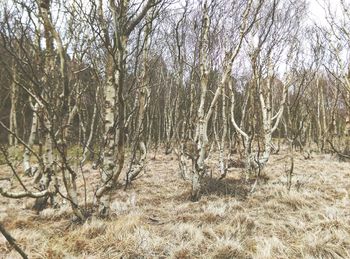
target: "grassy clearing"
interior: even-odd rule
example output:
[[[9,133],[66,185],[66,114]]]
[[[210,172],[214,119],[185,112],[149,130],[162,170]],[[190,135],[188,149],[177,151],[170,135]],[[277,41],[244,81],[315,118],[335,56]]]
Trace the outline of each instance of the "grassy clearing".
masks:
[[[91,217],[83,226],[71,224],[71,215],[69,206],[63,203],[59,209],[48,208],[37,214],[29,209],[34,201],[12,200],[1,198],[0,219],[18,242],[32,258],[189,258],[350,258],[350,195],[350,163],[338,162],[329,155],[313,155],[312,160],[306,160],[301,156],[296,156],[292,188],[287,192],[285,171],[288,166],[288,159],[282,155],[274,155],[266,170],[267,178],[250,193],[253,182],[242,180],[239,169],[232,169],[225,181],[208,180],[203,191],[203,197],[199,202],[193,203],[189,201],[189,185],[181,180],[178,174],[178,167],[175,157],[159,155],[148,163],[148,171],[126,191],[119,190],[115,192],[112,207],[112,217],[109,221]],[[0,236],[0,255],[4,258],[18,258],[17,254],[7,246],[4,238]],[[89,183],[88,187],[92,192],[98,180],[98,171],[94,171],[88,166],[86,175]],[[10,174],[9,170],[2,166],[0,170],[1,175]],[[92,197],[88,197],[88,203],[92,203]]]

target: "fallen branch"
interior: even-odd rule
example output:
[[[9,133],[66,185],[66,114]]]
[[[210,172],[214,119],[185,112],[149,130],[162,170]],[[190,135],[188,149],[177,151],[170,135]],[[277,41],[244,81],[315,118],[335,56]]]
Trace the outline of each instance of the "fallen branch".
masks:
[[[6,230],[0,222],[0,231],[2,234],[13,248],[23,257],[21,258],[27,259],[28,257],[24,251],[16,244],[15,240]]]
[[[338,156],[343,158],[350,159],[350,156],[348,155],[343,154],[338,150],[334,147],[333,143],[329,140],[326,141],[330,144],[330,145],[332,149],[335,153],[337,153]]]

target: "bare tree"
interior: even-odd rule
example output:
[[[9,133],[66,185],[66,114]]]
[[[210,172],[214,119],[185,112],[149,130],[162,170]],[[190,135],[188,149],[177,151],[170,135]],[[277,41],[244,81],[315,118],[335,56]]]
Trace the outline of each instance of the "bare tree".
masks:
[[[104,89],[105,100],[104,127],[104,146],[101,170],[101,183],[95,194],[99,207],[99,214],[106,217],[109,213],[109,208],[111,191],[115,185],[124,165],[125,153],[125,124],[126,122],[125,113],[124,90],[127,73],[126,69],[128,40],[130,35],[152,7],[160,3],[160,1],[150,0],[143,4],[142,10],[130,17],[130,1],[124,0],[117,3],[111,0],[108,7],[112,17],[113,31],[111,39],[108,34],[107,28],[103,28],[105,45],[107,52],[106,74],[107,78]],[[100,21],[104,24],[102,0],[100,1],[99,12]]]
[[[228,82],[232,69],[232,65],[240,50],[244,39],[246,35],[252,27],[255,22],[255,19],[260,8],[261,2],[259,2],[257,7],[253,5],[253,1],[248,1],[244,6],[241,14],[239,26],[239,33],[235,43],[227,45],[223,50],[224,54],[224,58],[222,66],[222,70],[221,79],[207,110],[205,109],[209,76],[209,59],[208,55],[209,49],[209,36],[211,25],[211,18],[208,10],[215,8],[215,3],[208,4],[205,0],[202,6],[202,20],[200,40],[200,85],[201,91],[199,105],[197,113],[195,137],[194,140],[196,147],[192,150],[196,150],[191,154],[192,166],[191,178],[192,184],[191,200],[195,201],[199,199],[202,186],[202,179],[207,171],[206,163],[205,161],[209,153],[209,142],[207,133],[208,129],[208,125],[223,89]],[[182,166],[180,167],[184,170],[185,168],[183,164],[184,158],[182,157],[189,153],[184,151],[180,160]],[[185,175],[190,175],[187,173],[182,173]]]
[[[350,146],[349,136],[350,136],[350,87],[350,77],[348,59],[349,61],[349,47],[350,31],[349,24],[350,18],[349,5],[346,1],[340,0],[340,14],[338,15],[332,10],[330,1],[323,1],[324,5],[324,9],[327,14],[327,18],[328,26],[323,28],[316,26],[325,39],[326,44],[321,47],[327,48],[328,55],[332,62],[324,62],[323,64],[329,74],[336,79],[337,83],[336,84],[342,94],[342,100],[345,106],[345,117],[343,133],[345,137],[345,146],[343,152],[345,154],[349,154]]]
[[[282,84],[278,82],[276,74],[277,65],[281,56],[286,55],[286,64],[294,64],[293,57],[296,57],[297,46],[294,41],[298,30],[297,24],[300,16],[295,15],[293,20],[290,15],[299,13],[303,6],[301,5],[297,9],[293,3],[278,1],[273,1],[270,5],[266,5],[265,12],[261,12],[261,18],[252,31],[251,36],[248,41],[249,57],[252,70],[252,80],[248,87],[250,94],[246,96],[259,101],[259,103],[252,103],[256,117],[250,120],[251,128],[250,132],[244,131],[238,124],[235,119],[234,109],[235,107],[235,98],[232,84],[230,84],[231,96],[231,121],[237,131],[244,137],[246,168],[248,171],[257,170],[261,171],[268,161],[271,153],[272,143],[272,135],[277,129],[283,113],[289,86],[293,83],[294,78],[291,71],[285,71],[286,78]],[[254,151],[253,146],[253,141],[259,127],[260,117],[263,137],[263,151],[260,155],[260,146],[258,146],[258,150]],[[278,85],[282,86],[279,98],[280,102],[277,107],[274,107],[273,97],[274,95],[273,91]],[[287,53],[285,51],[287,44],[290,44]]]

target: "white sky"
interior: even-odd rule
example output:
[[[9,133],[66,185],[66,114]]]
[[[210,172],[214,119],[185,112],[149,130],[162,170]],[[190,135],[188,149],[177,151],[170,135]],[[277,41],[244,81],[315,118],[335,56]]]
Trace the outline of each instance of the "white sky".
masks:
[[[340,4],[340,0],[309,0],[309,5],[310,3],[309,10],[309,17],[310,23],[316,23],[320,25],[325,25],[326,23],[326,15],[325,8],[327,8],[329,3],[331,8],[332,12],[334,12],[338,9],[339,9]],[[350,0],[344,0],[346,1],[344,2],[348,1]]]

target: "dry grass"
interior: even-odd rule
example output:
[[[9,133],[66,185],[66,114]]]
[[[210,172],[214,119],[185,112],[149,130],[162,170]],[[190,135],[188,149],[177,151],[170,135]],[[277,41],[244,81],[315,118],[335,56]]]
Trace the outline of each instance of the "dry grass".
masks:
[[[127,191],[117,190],[112,205],[112,216],[110,220],[91,218],[82,225],[71,224],[71,213],[68,204],[62,204],[59,209],[48,208],[37,214],[29,209],[33,201],[13,200],[1,198],[0,219],[20,244],[32,258],[229,258],[350,258],[350,163],[340,162],[328,155],[313,155],[312,160],[304,160],[302,156],[296,156],[292,188],[288,192],[285,185],[287,179],[285,173],[287,162],[283,155],[273,155],[265,172],[268,178],[255,188],[254,192],[250,193],[253,182],[240,179],[240,169],[232,169],[225,180],[219,181],[212,179],[206,180],[202,199],[195,203],[189,201],[189,185],[181,180],[178,174],[178,167],[174,155],[159,156],[154,160],[150,160],[147,173],[133,184]],[[0,258],[19,258],[7,244],[1,235],[0,240]],[[87,175],[89,192],[95,188],[98,172],[90,169]],[[0,167],[0,177],[7,176],[10,172],[4,167]],[[214,173],[216,166],[213,162],[212,167]],[[90,196],[88,202],[93,203]]]

